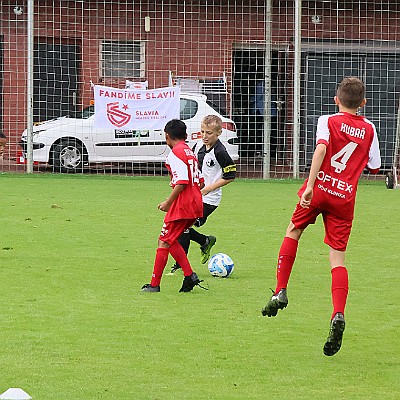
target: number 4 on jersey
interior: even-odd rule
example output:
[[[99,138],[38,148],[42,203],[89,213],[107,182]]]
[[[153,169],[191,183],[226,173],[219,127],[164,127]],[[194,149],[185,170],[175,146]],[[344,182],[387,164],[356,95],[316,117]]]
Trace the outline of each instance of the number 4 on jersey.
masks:
[[[353,142],[350,142],[345,146],[338,152],[331,157],[331,166],[335,168],[335,172],[337,173],[341,173],[346,167],[346,165],[350,157],[356,148],[358,144]]]

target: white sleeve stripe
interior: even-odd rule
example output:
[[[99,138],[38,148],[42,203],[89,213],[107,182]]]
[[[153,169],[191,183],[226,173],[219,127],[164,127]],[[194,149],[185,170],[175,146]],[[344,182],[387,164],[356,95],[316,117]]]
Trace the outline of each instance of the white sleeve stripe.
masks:
[[[381,159],[379,145],[377,134],[375,127],[373,124],[371,124],[373,128],[374,132],[374,136],[371,145],[369,153],[369,160],[367,164],[367,167],[371,169],[376,169],[381,167]]]
[[[168,159],[171,169],[173,177],[173,183],[177,182],[178,181],[187,181],[189,180],[188,171],[187,165],[178,157],[171,151],[168,157]]]
[[[332,116],[330,115],[324,115],[318,118],[316,137],[316,142],[317,142],[322,139],[329,143],[330,134],[328,126],[328,119]]]

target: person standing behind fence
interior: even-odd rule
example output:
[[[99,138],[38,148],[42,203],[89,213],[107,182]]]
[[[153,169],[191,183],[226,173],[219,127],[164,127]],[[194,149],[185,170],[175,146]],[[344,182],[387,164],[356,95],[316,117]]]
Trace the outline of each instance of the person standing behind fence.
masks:
[[[381,165],[381,160],[377,133],[374,125],[364,117],[357,114],[358,109],[366,104],[364,83],[356,77],[347,77],[342,80],[338,87],[334,100],[340,111],[333,115],[323,115],[318,120],[316,139],[316,147],[313,157],[308,179],[303,184],[298,193],[300,200],[294,211],[279,252],[275,291],[267,304],[262,310],[262,315],[270,317],[277,315],[278,310],[284,309],[288,305],[287,286],[297,252],[299,240],[305,228],[310,224],[314,224],[318,215],[322,214],[325,230],[325,242],[330,248],[329,258],[331,267],[331,291],[333,307],[329,334],[323,349],[325,355],[332,356],[340,350],[345,326],[344,312],[348,293],[348,272],[345,266],[345,255],[352,224],[358,180],[365,166],[373,173],[377,173]]]
[[[5,150],[6,142],[7,144],[7,139],[4,133],[0,132],[0,158],[2,158]]]
[[[254,137],[256,154],[263,152],[264,132],[264,99],[265,95],[264,90],[264,80],[259,80],[255,87],[255,94],[250,99],[250,112],[255,119],[254,131],[253,133]],[[276,158],[278,130],[278,119],[277,98],[275,93],[271,93],[270,110],[269,121],[270,119],[270,155],[272,159]]]
[[[200,189],[203,185],[204,181],[199,172],[197,159],[192,150],[185,142],[187,138],[187,127],[183,121],[175,119],[168,122],[164,128],[166,143],[172,149],[166,160],[166,166],[170,174],[172,191],[168,198],[158,205],[158,209],[165,212],[164,223],[159,237],[151,282],[144,285],[141,290],[145,292],[160,292],[160,284],[164,269],[167,263],[169,254],[181,265],[184,275],[184,279],[180,292],[190,292],[194,287],[202,282],[192,269],[185,252],[177,240],[184,231],[192,226],[197,218],[202,217],[203,213],[202,195]]]

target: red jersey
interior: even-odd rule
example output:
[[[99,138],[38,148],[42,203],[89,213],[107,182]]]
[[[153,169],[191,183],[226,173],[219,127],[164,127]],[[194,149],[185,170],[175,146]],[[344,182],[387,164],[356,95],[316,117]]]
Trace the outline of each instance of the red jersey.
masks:
[[[178,184],[185,184],[184,189],[170,207],[165,217],[166,222],[184,219],[195,219],[203,216],[203,206],[202,195],[200,189],[200,182],[204,180],[200,175],[197,158],[190,147],[183,141],[173,147],[166,160],[166,165],[171,177],[171,186],[174,187]]]
[[[327,146],[326,153],[314,186],[314,193],[312,201],[313,206],[330,212],[344,219],[353,219],[355,202],[358,180],[365,167],[374,170],[381,168],[381,160],[377,134],[374,124],[364,117],[344,112],[340,112],[336,114],[321,116],[318,120],[316,138],[318,144],[322,143]],[[300,197],[306,186],[306,181],[298,193]]]

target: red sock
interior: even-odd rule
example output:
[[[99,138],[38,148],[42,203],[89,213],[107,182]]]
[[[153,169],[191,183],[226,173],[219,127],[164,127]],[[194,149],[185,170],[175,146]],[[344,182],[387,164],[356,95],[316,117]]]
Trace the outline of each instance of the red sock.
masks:
[[[193,272],[186,254],[182,246],[176,241],[170,246],[169,251],[169,252],[182,269],[184,276],[190,276]]]
[[[159,286],[163,272],[168,260],[169,249],[167,248],[163,248],[159,247],[156,251],[156,255],[154,265],[152,277],[151,282],[150,281],[151,286]]]
[[[332,316],[332,319],[337,312],[344,314],[344,311],[347,299],[348,291],[348,274],[347,269],[343,266],[339,266],[331,269],[332,279],[332,283],[331,287],[333,307],[334,308]]]
[[[286,236],[283,241],[279,252],[277,272],[276,274],[277,278],[277,283],[275,293],[278,293],[282,288],[286,288],[296,256],[298,245],[298,241],[292,238]]]

